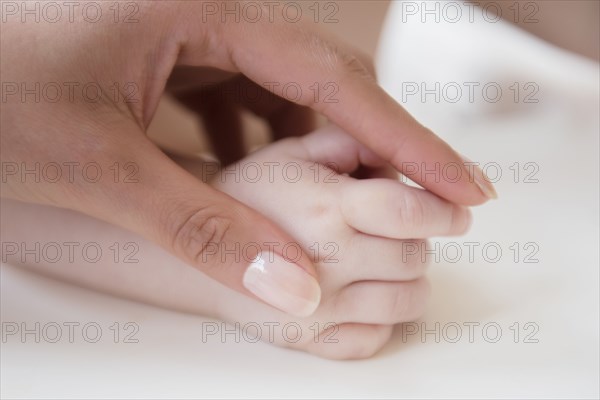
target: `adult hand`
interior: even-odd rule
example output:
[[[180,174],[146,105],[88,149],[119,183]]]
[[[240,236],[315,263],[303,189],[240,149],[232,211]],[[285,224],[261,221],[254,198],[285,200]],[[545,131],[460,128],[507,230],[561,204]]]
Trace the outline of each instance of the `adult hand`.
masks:
[[[462,177],[453,183],[418,172],[407,175],[431,191],[460,205],[482,204],[494,192],[479,170],[469,171],[450,147],[418,123],[378,86],[366,66],[332,39],[316,31],[309,22],[290,22],[279,9],[264,4],[262,19],[253,23],[244,18],[222,18],[223,3],[200,1],[155,1],[151,2],[33,3],[3,2],[1,34],[2,104],[1,122],[2,196],[77,210],[142,234],[222,283],[251,296],[242,281],[248,262],[239,250],[249,243],[259,243],[255,252],[281,249],[281,245],[293,241],[284,231],[256,211],[203,184],[175,164],[144,135],[172,73],[186,67],[188,77],[194,75],[194,68],[210,69],[243,74],[255,83],[276,82],[275,95],[285,82],[293,82],[302,89],[295,103],[323,114],[359,140],[365,147],[400,171],[418,164],[420,172],[452,163],[462,167]],[[319,291],[315,271],[306,254],[295,264],[276,256],[262,266],[266,275],[274,268],[285,269],[309,302],[318,302]],[[332,82],[338,89],[336,103],[321,102],[310,89],[316,84],[321,88]],[[293,314],[307,314],[306,307],[290,308],[283,310]],[[206,251],[208,242],[218,245],[218,253]],[[275,126],[285,126],[287,122],[283,117]]]

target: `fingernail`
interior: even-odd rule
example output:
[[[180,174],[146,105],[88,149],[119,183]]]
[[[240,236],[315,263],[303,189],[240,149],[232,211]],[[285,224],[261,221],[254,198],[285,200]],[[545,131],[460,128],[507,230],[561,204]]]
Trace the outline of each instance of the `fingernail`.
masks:
[[[303,317],[311,315],[319,305],[321,294],[320,286],[316,280],[295,263],[289,262],[279,255],[263,251],[256,256],[247,269],[243,278],[243,284],[245,288],[267,303],[285,312],[296,316]]]
[[[494,186],[489,179],[477,164],[467,158],[468,157],[461,156],[470,175],[470,177],[475,183],[482,193],[485,196],[491,199],[497,199],[498,197],[497,193]]]
[[[478,187],[485,196],[491,199],[497,199],[498,197],[497,193],[494,186],[489,181],[483,172],[478,167],[477,169],[480,174],[480,176],[477,175],[477,170],[475,177],[475,182]]]

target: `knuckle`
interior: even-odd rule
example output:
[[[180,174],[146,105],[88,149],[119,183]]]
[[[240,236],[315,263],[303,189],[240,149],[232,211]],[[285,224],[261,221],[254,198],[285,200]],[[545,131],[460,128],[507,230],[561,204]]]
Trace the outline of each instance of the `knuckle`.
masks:
[[[303,39],[306,43],[309,50],[321,64],[328,70],[334,70],[339,59],[340,53],[338,46],[334,43],[321,37],[319,34],[311,30],[300,33],[304,36]]]
[[[375,66],[373,60],[367,55],[359,55],[358,57],[369,73],[372,77],[377,78]]]
[[[363,78],[374,79],[370,72],[368,68],[361,62],[359,58],[352,54],[341,51],[339,51],[339,58],[341,65],[346,72],[351,74],[355,76],[359,76]]]
[[[345,74],[347,73],[361,76],[367,78],[374,79],[369,69],[368,65],[363,64],[357,56],[340,48],[335,42],[322,37],[316,32],[310,30],[303,33],[305,35],[304,40],[306,41],[311,52],[321,63],[327,70]]]
[[[216,209],[210,207],[206,207],[194,211],[189,214],[178,223],[173,225],[172,232],[173,248],[182,253],[185,258],[196,265],[213,266],[221,264],[223,260],[219,259],[220,250],[228,235],[233,223],[230,218],[222,214]]]
[[[400,202],[400,221],[403,226],[409,229],[418,229],[423,225],[425,218],[425,212],[424,205],[420,197],[411,191],[406,191],[403,196]]]

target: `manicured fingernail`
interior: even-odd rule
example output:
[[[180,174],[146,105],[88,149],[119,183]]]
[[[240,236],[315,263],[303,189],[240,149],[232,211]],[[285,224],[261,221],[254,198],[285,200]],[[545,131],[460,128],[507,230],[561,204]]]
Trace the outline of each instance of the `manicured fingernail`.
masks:
[[[476,170],[475,182],[478,187],[485,196],[491,199],[497,199],[498,197],[497,193],[494,186],[489,181],[483,172],[477,167],[478,172],[482,175],[478,176]]]
[[[251,263],[244,274],[243,281],[245,288],[267,303],[283,311],[296,316],[303,317],[311,315],[319,305],[321,294],[320,286],[316,280],[295,263],[287,261],[282,257],[273,253],[261,251]]]
[[[491,199],[497,199],[498,197],[497,193],[493,185],[483,171],[477,166],[478,165],[467,158],[468,157],[461,156],[469,173],[471,178],[483,194],[485,196]]]

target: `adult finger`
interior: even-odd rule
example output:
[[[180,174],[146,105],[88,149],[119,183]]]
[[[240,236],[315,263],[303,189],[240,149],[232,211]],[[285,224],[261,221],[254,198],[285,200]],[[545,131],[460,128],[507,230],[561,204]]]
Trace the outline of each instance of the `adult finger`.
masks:
[[[274,82],[273,91],[284,98],[285,83],[292,82],[302,89],[293,101],[310,107],[323,114],[353,136],[379,156],[419,184],[442,197],[459,204],[470,205],[480,204],[496,196],[493,186],[477,168],[465,168],[462,157],[428,129],[420,124],[382,89],[358,58],[343,48],[336,39],[316,30],[312,24],[290,23],[278,17],[271,21],[228,23],[216,20],[212,24],[218,27],[213,42],[219,44],[219,48],[208,50],[216,55],[211,59],[214,67],[241,72],[256,82]],[[181,62],[190,65],[201,65],[206,62],[206,30],[193,16],[186,26],[186,43],[183,47]],[[335,88],[335,101],[325,102],[323,98],[314,96],[314,86],[321,88]],[[458,178],[446,179],[441,172],[457,165],[462,171]],[[199,8],[193,15],[203,15]],[[205,52],[192,51],[201,47]],[[432,175],[425,171],[438,171]]]

